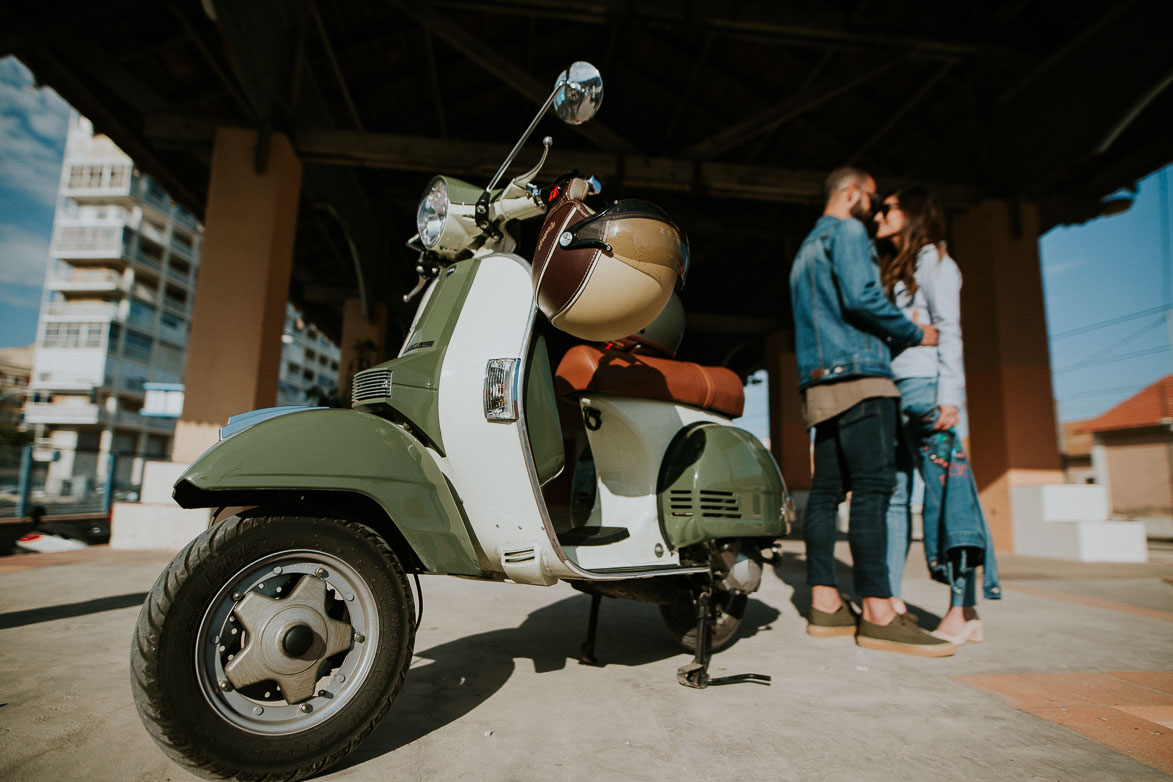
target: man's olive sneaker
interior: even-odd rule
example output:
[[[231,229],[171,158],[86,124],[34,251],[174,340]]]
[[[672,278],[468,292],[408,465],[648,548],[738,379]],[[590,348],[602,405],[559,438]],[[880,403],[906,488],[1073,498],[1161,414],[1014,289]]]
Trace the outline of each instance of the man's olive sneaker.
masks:
[[[923,630],[906,614],[897,614],[892,622],[886,625],[875,625],[861,618],[856,643],[860,646],[876,650],[896,652],[920,656],[933,657],[951,656],[956,652],[956,648],[952,643],[936,637]]]
[[[807,630],[808,634],[818,637],[830,637],[852,635],[857,632],[857,620],[848,602],[844,599],[839,609],[834,613],[823,612],[811,606]]]

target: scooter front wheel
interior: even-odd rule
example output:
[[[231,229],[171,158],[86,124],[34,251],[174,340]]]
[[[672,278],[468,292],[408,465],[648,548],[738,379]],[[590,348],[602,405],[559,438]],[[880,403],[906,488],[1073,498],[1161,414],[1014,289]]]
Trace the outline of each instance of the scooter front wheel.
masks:
[[[348,521],[303,517],[255,515],[228,519],[201,534],[176,556],[155,583],[140,614],[132,647],[131,683],[136,706],[147,730],[171,758],[202,776],[251,780],[296,780],[320,772],[352,751],[386,714],[407,673],[414,643],[413,602],[403,569],[385,541],[370,528]]]
[[[748,600],[746,595],[717,590],[713,594],[711,609],[714,613],[714,621],[711,629],[710,642],[710,650],[715,652],[729,645],[733,640],[745,611]],[[697,636],[697,601],[695,597],[682,597],[674,603],[660,606],[661,613],[667,627],[680,645],[689,652],[695,653]]]

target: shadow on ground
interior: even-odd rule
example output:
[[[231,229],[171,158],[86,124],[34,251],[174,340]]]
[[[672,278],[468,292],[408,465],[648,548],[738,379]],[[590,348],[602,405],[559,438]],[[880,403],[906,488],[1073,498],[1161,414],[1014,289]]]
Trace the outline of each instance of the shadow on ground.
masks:
[[[531,660],[535,672],[541,674],[564,670],[568,664],[577,665],[579,648],[586,635],[590,598],[585,595],[567,598],[531,613],[520,626],[476,634],[417,652],[403,687],[385,720],[362,745],[362,752],[339,765],[338,769],[360,764],[400,748],[464,716],[501,689],[514,672],[517,660]],[[666,629],[655,605],[607,598],[601,605],[596,651],[599,664],[636,667],[678,656],[683,664],[688,658]],[[778,610],[751,598],[736,637],[745,638],[767,628],[780,616]]]
[[[139,592],[61,605],[18,611],[0,614],[0,629],[9,629],[49,621],[86,615],[106,611],[139,606],[143,605],[148,593]]]

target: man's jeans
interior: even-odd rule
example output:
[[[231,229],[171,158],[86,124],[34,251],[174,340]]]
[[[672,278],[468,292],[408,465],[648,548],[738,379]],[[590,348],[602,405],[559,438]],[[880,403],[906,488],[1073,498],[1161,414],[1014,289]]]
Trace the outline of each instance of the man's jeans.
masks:
[[[893,461],[897,418],[896,398],[874,397],[863,400],[843,413],[815,426],[814,475],[803,522],[803,534],[806,545],[808,585],[837,586],[834,553],[838,508],[849,489],[852,493],[849,522],[849,540],[852,557],[855,590],[860,596],[885,598],[891,595],[886,560],[887,538],[885,516],[894,479]]]

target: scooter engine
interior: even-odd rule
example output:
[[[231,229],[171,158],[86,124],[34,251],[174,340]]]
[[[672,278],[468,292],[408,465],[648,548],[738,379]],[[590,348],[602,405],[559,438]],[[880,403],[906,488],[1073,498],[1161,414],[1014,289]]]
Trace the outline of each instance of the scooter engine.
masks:
[[[744,552],[741,540],[721,545],[712,555],[712,564],[715,576],[719,577],[715,582],[716,588],[735,594],[748,594],[757,590],[761,582],[763,567],[761,559]]]

